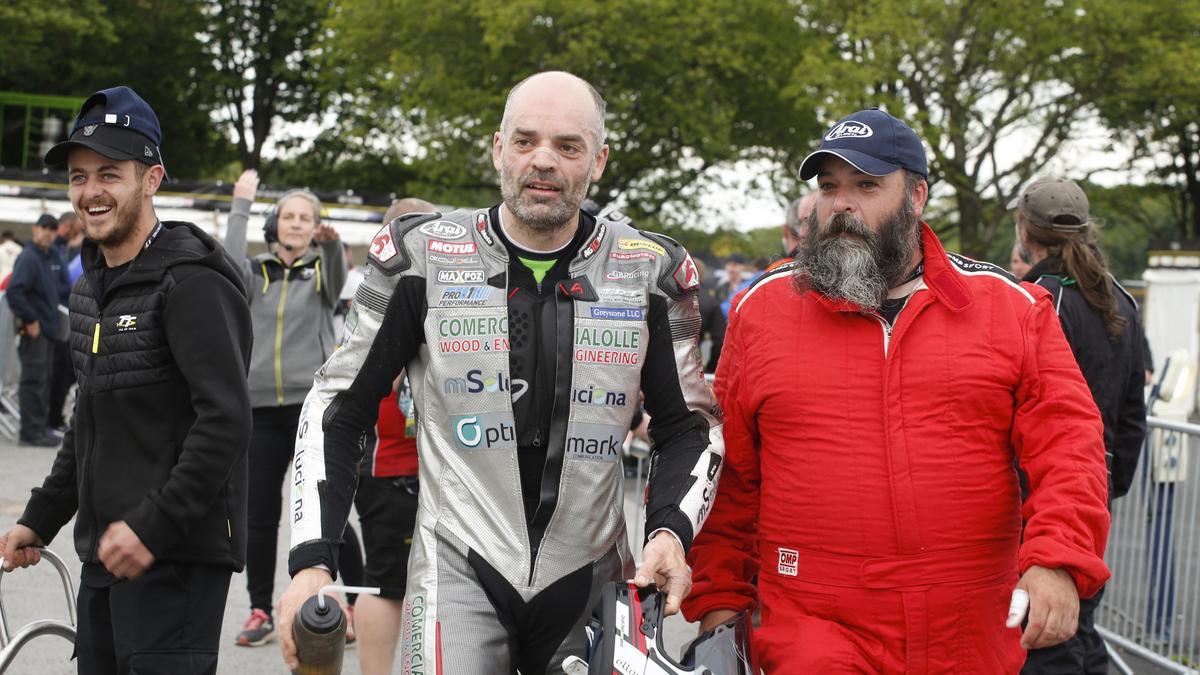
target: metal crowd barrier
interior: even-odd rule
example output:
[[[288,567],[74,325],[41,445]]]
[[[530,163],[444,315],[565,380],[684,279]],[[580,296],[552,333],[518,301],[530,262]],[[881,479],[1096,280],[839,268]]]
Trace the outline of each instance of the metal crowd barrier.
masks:
[[[1114,502],[1106,562],[1113,573],[1095,617],[1096,628],[1110,645],[1116,645],[1169,671],[1195,674],[1200,666],[1200,453],[1200,426],[1151,417],[1147,421],[1147,436],[1134,484],[1127,495]]]
[[[57,571],[65,591],[69,622],[49,619],[36,620],[20,628],[15,634],[11,635],[2,595],[0,593],[0,675],[8,669],[20,649],[31,640],[42,635],[57,635],[75,643],[76,628],[75,593],[70,574],[63,560],[50,550],[43,547],[41,554],[43,562],[51,564]],[[0,563],[0,581],[5,574]]]

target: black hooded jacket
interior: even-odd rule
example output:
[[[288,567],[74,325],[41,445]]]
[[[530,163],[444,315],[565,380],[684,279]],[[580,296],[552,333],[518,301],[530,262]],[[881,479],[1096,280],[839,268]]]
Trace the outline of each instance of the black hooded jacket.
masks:
[[[1146,430],[1146,411],[1144,399],[1144,336],[1136,303],[1120,284],[1112,280],[1119,313],[1127,321],[1122,335],[1116,340],[1110,339],[1101,314],[1089,305],[1073,279],[1067,276],[1061,259],[1051,257],[1038,262],[1022,280],[1035,283],[1050,291],[1066,337],[1103,420],[1111,499],[1122,497],[1132,485]]]
[[[81,255],[85,273],[75,282],[70,299],[70,349],[79,387],[73,419],[48,477],[32,496],[20,520],[48,543],[76,511],[75,547],[83,562],[98,562],[98,542],[110,523],[124,520],[158,560],[213,564],[241,570],[246,552],[247,448],[251,423],[247,374],[252,336],[246,292],[239,269],[218,243],[191,223],[165,222],[155,228],[146,246],[118,277],[108,269],[96,243],[85,242]]]

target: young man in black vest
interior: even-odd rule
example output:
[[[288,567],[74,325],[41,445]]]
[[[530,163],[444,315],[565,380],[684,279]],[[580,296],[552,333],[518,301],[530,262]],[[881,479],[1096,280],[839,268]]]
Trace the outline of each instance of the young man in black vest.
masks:
[[[17,525],[0,538],[6,570],[37,563],[42,547],[76,514],[75,545],[82,562],[76,646],[79,673],[165,672],[185,674],[215,673],[222,615],[232,571],[241,570],[245,559],[246,457],[251,415],[246,375],[251,345],[251,328],[245,288],[236,266],[218,243],[191,223],[158,221],[151,200],[165,178],[158,121],[150,106],[126,86],[96,92],[86,100],[68,138],[46,154],[47,165],[69,165],[69,198],[88,236],[81,253],[84,270],[70,297],[70,346],[79,389],[75,411],[48,478],[34,493]]]

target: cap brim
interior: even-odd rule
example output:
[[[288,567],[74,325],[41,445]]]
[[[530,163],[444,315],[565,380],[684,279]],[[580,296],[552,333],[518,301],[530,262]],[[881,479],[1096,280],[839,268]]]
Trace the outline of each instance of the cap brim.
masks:
[[[136,160],[148,165],[162,164],[156,145],[149,139],[140,133],[132,130],[110,125],[91,125],[86,127],[75,129],[68,140],[58,143],[47,152],[44,158],[45,163],[50,166],[66,165],[71,150],[77,147],[88,148],[112,160]]]
[[[44,162],[49,166],[61,166],[67,164],[68,157],[71,150],[76,147],[82,147],[90,149],[104,156],[118,161],[122,160],[139,159],[137,155],[125,149],[113,147],[94,139],[66,140],[52,147],[45,155]]]
[[[1009,210],[1015,210],[1019,204],[1021,194],[1009,201],[1006,208]]]
[[[874,176],[885,176],[903,167],[899,165],[885,162],[862,152],[846,149],[820,149],[809,154],[803,161],[800,168],[800,178],[807,181],[817,175],[821,161],[825,155],[835,156],[847,162],[863,173]]]

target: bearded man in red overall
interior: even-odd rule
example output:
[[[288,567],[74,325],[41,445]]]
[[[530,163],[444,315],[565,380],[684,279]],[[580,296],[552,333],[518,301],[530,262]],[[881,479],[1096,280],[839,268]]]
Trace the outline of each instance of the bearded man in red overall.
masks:
[[[725,413],[726,462],[713,511],[689,554],[696,585],[684,604],[685,615],[707,627],[761,603],[762,622],[754,637],[761,663],[768,673],[1017,673],[1028,649],[1060,643],[1075,632],[1079,598],[1093,595],[1110,575],[1102,560],[1108,529],[1105,454],[1101,420],[1044,289],[1017,281],[999,267],[947,253],[922,216],[928,195],[928,167],[922,143],[906,124],[873,108],[840,120],[802,165],[801,178],[817,177],[819,197],[795,261],[763,276],[734,306],[715,385]],[[1022,503],[1016,465],[1029,481],[1029,497]],[[1009,608],[1028,597],[1028,622],[1021,607]]]

